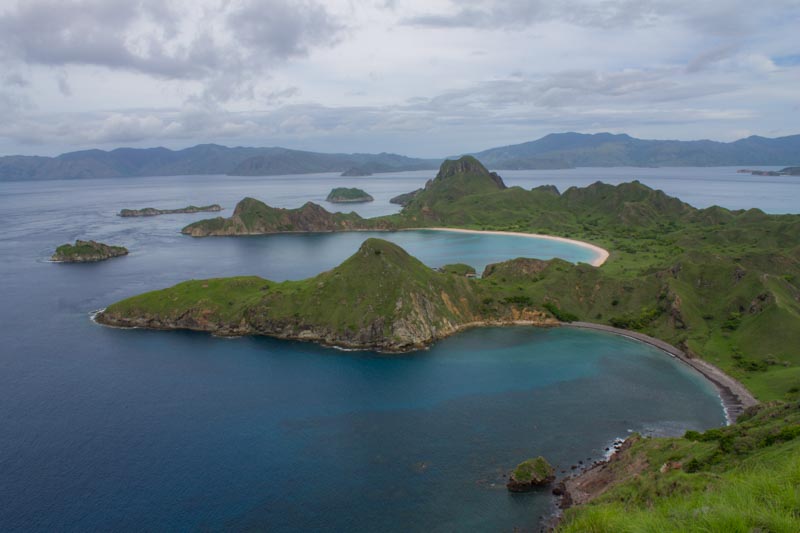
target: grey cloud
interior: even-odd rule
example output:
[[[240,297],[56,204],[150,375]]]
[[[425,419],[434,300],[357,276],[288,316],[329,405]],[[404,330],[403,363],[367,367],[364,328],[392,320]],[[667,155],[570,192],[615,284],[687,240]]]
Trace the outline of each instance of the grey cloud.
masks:
[[[537,0],[453,0],[452,9],[445,13],[432,13],[406,18],[403,22],[408,25],[436,28],[498,28],[517,29],[551,21],[559,21],[579,26],[611,29],[623,27],[650,26],[668,20],[679,21],[712,34],[723,35],[734,35],[738,32],[751,31],[759,27],[763,19],[772,17],[776,12],[786,13],[794,9],[795,16],[799,5],[797,0],[774,0],[770,2],[754,3],[747,0],[712,0],[701,2],[690,0],[566,0],[559,1]]]
[[[251,91],[247,83],[276,64],[291,58],[307,54],[312,47],[333,44],[342,35],[343,26],[320,4],[313,0],[297,2],[290,0],[245,0],[222,3],[217,7],[224,16],[191,20],[174,0],[24,0],[0,13],[0,55],[7,62],[58,67],[73,65],[89,65],[134,72],[165,79],[197,80],[206,83],[205,94],[210,97],[224,99]]]

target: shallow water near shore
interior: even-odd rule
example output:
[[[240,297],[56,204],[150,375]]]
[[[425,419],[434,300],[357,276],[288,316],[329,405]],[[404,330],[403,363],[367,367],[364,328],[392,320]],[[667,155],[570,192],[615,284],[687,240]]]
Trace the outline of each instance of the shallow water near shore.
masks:
[[[303,278],[332,267],[356,250],[367,234],[282,235],[269,237],[192,239],[177,233],[182,226],[209,214],[123,219],[115,215],[122,207],[175,207],[220,202],[227,217],[235,201],[248,194],[289,207],[328,193],[330,177],[274,180],[189,178],[0,184],[0,221],[6,230],[0,238],[0,265],[4,302],[0,317],[0,530],[290,530],[427,531],[536,529],[539,516],[550,512],[551,499],[547,492],[513,495],[506,492],[503,477],[518,461],[541,453],[561,469],[603,455],[607,445],[631,431],[668,435],[725,424],[716,391],[702,377],[656,349],[625,338],[575,329],[492,328],[469,330],[420,353],[389,357],[367,352],[343,352],[307,344],[259,338],[220,339],[197,333],[118,330],[92,324],[89,313],[122,298],[191,278],[254,274],[277,280]],[[432,266],[459,261],[477,266],[515,256],[558,256],[574,261],[587,261],[591,253],[570,245],[548,251],[538,240],[424,231],[384,234]],[[71,265],[46,262],[55,247],[78,237],[128,246],[132,255],[95,264]],[[377,198],[364,215],[388,213],[397,208],[387,203],[396,190],[412,190],[420,179],[414,176],[393,184],[381,179],[365,189]]]

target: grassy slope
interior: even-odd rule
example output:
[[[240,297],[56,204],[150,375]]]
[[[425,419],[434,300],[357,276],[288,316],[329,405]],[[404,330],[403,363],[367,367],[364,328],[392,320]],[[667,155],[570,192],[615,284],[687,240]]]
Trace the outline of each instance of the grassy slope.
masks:
[[[614,466],[615,474],[622,481],[588,505],[567,510],[561,532],[635,532],[644,531],[751,532],[755,531],[788,532],[800,531],[800,438],[800,403],[778,403],[754,407],[733,426],[711,430],[705,433],[688,432],[685,438],[659,439],[642,439],[625,452]],[[635,464],[645,464],[645,470],[634,476],[625,472]],[[672,463],[672,468],[661,470],[666,463]]]
[[[367,239],[356,253],[335,269],[306,280],[275,283],[256,277],[245,277],[188,281],[170,288],[135,296],[109,306],[103,314],[113,318],[147,317],[161,324],[171,323],[183,327],[215,331],[221,328],[226,332],[253,332],[276,334],[312,330],[323,335],[334,335],[344,343],[358,344],[383,340],[402,346],[418,336],[428,343],[430,334],[476,319],[482,297],[479,286],[474,281],[461,276],[436,272],[391,243],[378,239]]]

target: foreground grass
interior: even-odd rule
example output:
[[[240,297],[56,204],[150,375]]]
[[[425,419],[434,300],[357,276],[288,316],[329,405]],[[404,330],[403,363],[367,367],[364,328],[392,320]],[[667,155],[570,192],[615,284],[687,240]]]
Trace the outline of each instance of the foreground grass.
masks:
[[[746,413],[738,424],[701,433],[688,432],[684,438],[666,439],[642,439],[623,455],[618,470],[621,482],[589,504],[568,510],[560,532],[640,532],[644,531],[753,532],[800,532],[800,403],[777,403],[754,407]],[[638,459],[646,461],[647,468],[638,475],[625,477],[625,467]]]

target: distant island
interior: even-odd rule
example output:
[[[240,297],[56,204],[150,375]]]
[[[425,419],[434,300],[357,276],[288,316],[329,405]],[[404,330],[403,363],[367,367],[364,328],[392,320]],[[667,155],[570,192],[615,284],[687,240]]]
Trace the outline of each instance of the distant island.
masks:
[[[103,261],[111,258],[123,256],[129,253],[126,248],[119,246],[112,246],[91,240],[87,241],[80,240],[76,240],[74,244],[65,244],[58,247],[50,259],[55,262],[74,263],[79,263]]]
[[[373,173],[363,168],[357,167],[353,167],[341,173],[341,176],[346,177],[356,177],[371,176]]]
[[[342,187],[338,188],[334,188],[329,194],[325,200],[332,203],[357,203],[370,202],[375,201],[373,197],[361,189],[357,188],[345,188]]]
[[[26,156],[17,155],[0,157],[0,181],[99,178],[116,178],[138,176],[212,175],[264,176],[335,172],[355,175],[418,170],[435,170],[444,158],[417,158],[388,153],[370,154],[319,153],[276,147],[229,147],[213,144],[204,144],[180,150],[171,150],[163,147],[146,149],[122,148],[106,151],[96,149],[65,153],[56,157]],[[641,167],[672,166],[714,166],[797,165],[800,152],[800,134],[772,139],[755,136],[728,143],[707,140],[693,141],[651,140],[636,139],[628,135],[607,133],[587,134],[570,132],[551,134],[533,141],[471,153],[490,168],[506,170],[553,169],[584,167],[636,166]]]
[[[753,175],[764,176],[781,176],[785,175],[800,176],[800,167],[787,167],[778,171],[764,170],[745,169],[741,169],[737,170],[737,173],[749,174]]]
[[[162,210],[150,207],[139,209],[122,209],[117,216],[126,217],[141,217],[162,215],[169,214],[188,214],[202,212],[217,212],[222,210],[221,206],[216,204],[205,206],[188,206],[184,208]]]

